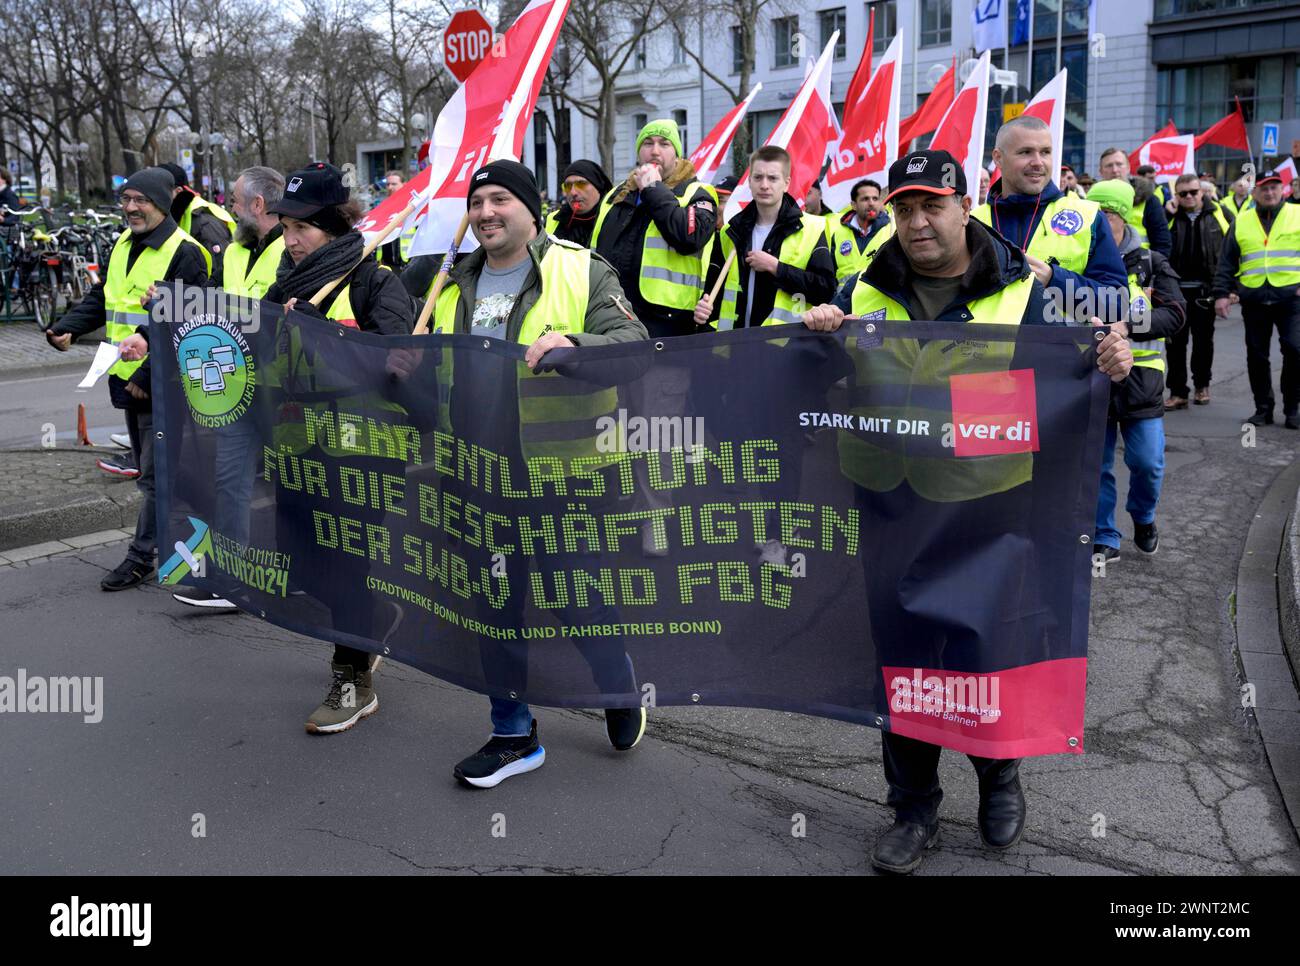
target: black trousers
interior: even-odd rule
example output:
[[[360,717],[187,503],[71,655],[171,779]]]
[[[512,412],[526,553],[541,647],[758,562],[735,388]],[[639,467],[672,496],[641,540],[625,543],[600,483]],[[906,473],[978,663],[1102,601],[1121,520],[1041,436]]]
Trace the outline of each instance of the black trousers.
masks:
[[[1187,379],[1188,346],[1191,342],[1191,376],[1194,387],[1199,390],[1210,386],[1214,351],[1213,341],[1214,337],[1215,315],[1213,307],[1198,304],[1192,292],[1187,292],[1187,324],[1167,340],[1168,360],[1167,386],[1172,397],[1188,398],[1190,394]]]
[[[1273,410],[1275,401],[1271,379],[1270,357],[1273,331],[1278,331],[1282,354],[1281,387],[1284,411],[1290,412],[1300,407],[1300,295],[1287,301],[1268,305],[1242,301],[1249,382],[1257,409]]]
[[[887,804],[895,808],[898,819],[930,823],[935,822],[943,795],[938,779],[938,766],[942,750],[940,746],[882,730],[883,765],[889,788]],[[1020,759],[992,759],[968,755],[978,777],[981,799],[993,790],[1013,783],[1017,779]]]

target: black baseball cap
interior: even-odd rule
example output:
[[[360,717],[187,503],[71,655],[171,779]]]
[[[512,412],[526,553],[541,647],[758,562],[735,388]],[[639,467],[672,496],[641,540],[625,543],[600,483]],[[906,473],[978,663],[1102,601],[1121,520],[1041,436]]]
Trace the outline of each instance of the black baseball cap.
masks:
[[[277,214],[299,219],[305,219],[324,209],[346,204],[350,196],[350,189],[344,185],[342,171],[333,165],[322,162],[316,162],[293,172],[287,178],[282,199],[268,209],[268,214]]]
[[[719,180],[715,185],[715,190],[720,194],[730,194],[734,192],[738,184],[738,178],[734,175],[727,175]]]
[[[949,152],[940,150],[928,150],[909,153],[892,164],[889,169],[887,203],[898,194],[909,191],[922,191],[938,195],[967,194],[967,183],[963,168]]]
[[[1281,176],[1276,170],[1270,169],[1263,172],[1255,182],[1256,186],[1262,185],[1267,183],[1274,182],[1281,184],[1282,180]]]

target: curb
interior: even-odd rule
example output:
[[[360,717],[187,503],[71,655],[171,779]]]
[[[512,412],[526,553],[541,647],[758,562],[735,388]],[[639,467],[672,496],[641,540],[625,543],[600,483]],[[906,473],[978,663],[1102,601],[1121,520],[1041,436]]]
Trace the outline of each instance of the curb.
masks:
[[[1239,565],[1236,586],[1235,626],[1238,655],[1246,684],[1255,687],[1254,706],[1250,707],[1243,695],[1243,705],[1256,721],[1268,759],[1294,831],[1300,838],[1300,700],[1294,667],[1296,637],[1284,644],[1284,637],[1300,628],[1296,580],[1298,534],[1292,532],[1300,518],[1293,514],[1300,489],[1300,459],[1279,474],[1257,508]]]
[[[85,373],[93,360],[93,356],[83,359],[78,359],[65,362],[59,362],[47,365],[43,364],[5,369],[0,371],[0,383],[39,376],[55,376],[67,374]]]
[[[98,488],[63,499],[46,497],[20,502],[0,510],[0,557],[10,550],[55,541],[61,541],[110,530],[127,529],[133,534],[138,520],[141,495],[137,487],[132,484],[113,488],[120,491],[110,494]],[[110,450],[94,447],[87,452],[105,454]]]

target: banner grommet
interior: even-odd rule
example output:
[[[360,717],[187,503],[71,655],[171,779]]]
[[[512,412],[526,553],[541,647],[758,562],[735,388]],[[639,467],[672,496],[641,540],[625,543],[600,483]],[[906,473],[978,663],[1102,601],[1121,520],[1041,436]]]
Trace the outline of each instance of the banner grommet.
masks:
[[[1086,534],[1081,534],[1079,538],[1079,542],[1085,545],[1090,543],[1090,537]]]
[[[697,693],[691,693],[691,701],[694,703],[698,703],[700,700],[700,695]]]
[[[164,433],[160,431],[155,434],[156,438],[160,440],[164,438]]]
[[[491,343],[489,339],[485,339],[483,342],[483,348],[490,348]]]
[[[867,323],[865,326],[865,332],[869,333],[874,333],[876,330],[874,323]]]
[[[1079,743],[1079,739],[1072,736],[1068,738],[1067,743],[1069,747],[1073,748],[1077,747]]]
[[[654,347],[656,351],[661,351],[664,347],[664,343],[661,341],[655,341]]]

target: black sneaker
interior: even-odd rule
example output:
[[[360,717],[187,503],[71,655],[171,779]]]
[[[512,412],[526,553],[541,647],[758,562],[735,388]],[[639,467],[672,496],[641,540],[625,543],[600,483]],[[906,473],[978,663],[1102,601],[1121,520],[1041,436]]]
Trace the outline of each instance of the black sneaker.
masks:
[[[1158,549],[1159,539],[1157,527],[1154,522],[1147,524],[1134,523],[1134,544],[1141,553],[1148,555],[1155,555]]]
[[[479,751],[458,763],[453,772],[455,778],[462,784],[477,788],[492,788],[510,776],[528,772],[541,767],[545,759],[545,749],[538,743],[536,719],[533,719],[529,736],[502,737],[494,735]]]
[[[1288,429],[1300,429],[1300,412],[1293,410],[1285,413],[1284,427]]]
[[[116,569],[102,579],[100,588],[105,591],[120,591],[137,586],[153,575],[154,569],[152,565],[143,564],[127,559],[122,562]]]
[[[1250,424],[1259,427],[1259,426],[1272,425],[1274,421],[1273,411],[1270,409],[1257,408],[1256,412],[1245,420]]]
[[[188,590],[173,593],[173,599],[185,605],[215,612],[221,612],[230,613],[238,611],[238,607],[228,600],[215,594],[196,589],[186,589]]]
[[[604,713],[609,740],[614,749],[620,751],[631,750],[641,739],[645,730],[647,716],[645,708],[642,706],[630,709],[606,709]]]
[[[1107,545],[1095,544],[1094,556],[1099,555],[1103,558],[1105,565],[1120,561],[1120,549]]]
[[[133,480],[138,477],[140,472],[134,461],[133,457],[129,454],[119,457],[105,457],[96,460],[96,465],[105,472],[111,475]]]

